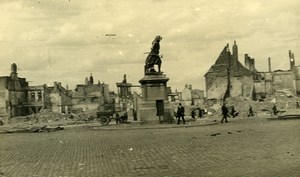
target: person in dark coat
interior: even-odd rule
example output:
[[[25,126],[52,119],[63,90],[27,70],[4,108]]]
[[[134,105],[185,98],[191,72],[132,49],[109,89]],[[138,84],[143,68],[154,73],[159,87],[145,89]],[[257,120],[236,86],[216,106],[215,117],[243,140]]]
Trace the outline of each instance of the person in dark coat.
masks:
[[[275,103],[272,108],[274,116],[275,115],[277,115],[277,107]]]
[[[120,122],[120,116],[117,112],[116,114],[116,124],[119,124]]]
[[[185,110],[183,106],[182,106],[180,102],[179,105],[177,109],[177,116],[178,120],[177,124],[180,124],[180,118],[182,118],[183,122],[184,125],[185,123],[184,115],[185,111]]]
[[[192,109],[191,116],[194,120],[196,117],[195,116],[196,114],[194,109]]]
[[[203,114],[203,108],[202,110],[199,106],[198,111],[199,109],[199,118],[202,118]]]
[[[225,119],[225,123],[228,123],[227,118],[229,112],[228,108],[227,108],[225,103],[224,102],[222,106],[221,110],[222,108],[222,113],[223,117],[221,121],[222,124]]]
[[[235,108],[236,107],[232,106],[231,113],[232,118],[235,118],[236,114]]]
[[[249,109],[248,117],[252,116],[253,118],[254,115],[253,110],[251,105]]]

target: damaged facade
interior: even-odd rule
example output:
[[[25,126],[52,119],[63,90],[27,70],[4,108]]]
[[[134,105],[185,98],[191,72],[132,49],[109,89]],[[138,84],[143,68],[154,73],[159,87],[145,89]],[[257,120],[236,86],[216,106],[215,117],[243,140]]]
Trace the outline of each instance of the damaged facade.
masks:
[[[133,103],[133,95],[131,91],[132,84],[131,83],[127,83],[126,74],[124,74],[124,78],[122,82],[116,83],[117,88],[118,90],[116,99],[115,104],[116,111],[128,111],[128,110],[131,106]]]
[[[185,85],[184,89],[180,92],[178,92],[176,88],[175,92],[172,92],[171,87],[168,87],[168,98],[171,103],[181,103],[185,106],[187,106],[189,107],[193,105],[200,105],[204,103],[205,99],[204,90],[197,89],[193,89],[191,84],[185,84]]]
[[[232,54],[231,54],[228,43],[224,48],[213,66],[209,70],[205,75],[206,87],[207,99],[210,100],[216,99],[217,100],[221,100],[229,96],[233,97],[238,96],[242,96],[251,97],[252,95],[255,72],[254,60],[250,58],[247,58],[247,62],[251,70],[245,67],[239,62],[238,57],[238,47],[235,41],[232,50]]]
[[[11,72],[10,76],[6,76],[0,77],[0,118],[4,120],[10,118],[20,116],[25,116],[38,113],[43,110],[51,110],[52,112],[63,113],[67,113],[71,106],[71,96],[65,88],[55,82],[53,87],[48,87],[47,85],[29,86],[29,85],[25,78],[18,77],[17,70],[17,66],[14,62],[11,66]]]
[[[0,116],[4,118],[11,117],[26,115],[26,112],[28,112],[28,107],[25,106],[28,104],[28,98],[27,100],[28,95],[25,89],[26,88],[28,87],[28,83],[25,78],[22,78],[18,77],[17,70],[17,66],[14,62],[11,66],[11,72],[10,76],[6,76],[0,77]]]
[[[255,59],[250,57],[249,57],[248,53],[244,55],[244,66],[239,62],[238,57],[238,46],[234,40],[234,44],[232,48],[232,55],[229,49],[229,45],[225,46],[215,63],[209,70],[205,75],[206,86],[207,100],[210,101],[216,102],[224,100],[229,97],[238,97],[240,96],[249,98],[253,100],[263,99],[269,95],[271,95],[277,92],[288,92],[292,94],[300,93],[300,70],[299,66],[295,66],[295,61],[294,54],[289,50],[290,70],[281,70],[271,71],[271,58],[268,59],[269,65],[269,70],[266,72],[258,72],[255,67]]]
[[[51,102],[50,97],[51,89],[46,86],[48,85],[42,85],[38,86],[29,86],[25,88],[24,87],[25,95],[26,99],[27,97],[27,104],[25,104],[23,105],[29,108],[27,109],[23,110],[25,111],[24,114],[27,115],[39,113],[41,110],[46,109],[51,109]]]
[[[85,79],[85,84],[81,84],[77,85],[74,92],[72,92],[72,110],[75,111],[81,111],[98,110],[102,111],[103,110],[110,109],[109,107],[112,103],[112,101],[110,97],[109,86],[108,84],[98,82],[98,83],[94,84],[94,80],[92,75],[92,73],[90,77]]]
[[[62,86],[60,82],[54,82],[54,85],[55,86],[51,87],[51,91],[49,95],[49,99],[50,98],[52,112],[61,113],[69,113],[72,108],[72,101],[71,92],[67,87],[65,88]]]
[[[114,105],[113,105],[116,94],[110,93],[108,84],[98,82],[97,84],[94,84],[93,77],[92,75],[85,80],[85,84],[78,85],[74,91],[69,90],[67,85],[64,88],[60,82],[54,82],[53,86],[42,85],[30,86],[29,85],[25,78],[18,77],[17,70],[17,66],[15,63],[11,65],[11,72],[10,76],[6,76],[0,77],[0,119],[6,121],[10,118],[20,116],[25,116],[39,113],[44,110],[57,113],[69,113],[79,111],[85,111],[90,110],[94,111],[114,109]]]
[[[289,70],[278,70],[272,71],[271,68],[271,58],[268,59],[269,64],[269,68],[268,72],[261,72],[259,73],[261,77],[257,78],[255,78],[255,82],[254,85],[256,94],[258,98],[263,98],[270,95],[277,93],[284,93],[288,95],[300,95],[300,66],[296,66],[295,63],[294,53],[292,53],[290,49],[289,52],[289,62],[290,66]]]

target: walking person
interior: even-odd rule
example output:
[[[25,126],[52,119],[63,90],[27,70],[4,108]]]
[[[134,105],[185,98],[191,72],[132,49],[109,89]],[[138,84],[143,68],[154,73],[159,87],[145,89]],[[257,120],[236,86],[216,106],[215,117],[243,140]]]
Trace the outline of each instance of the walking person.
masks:
[[[177,124],[180,124],[180,118],[182,118],[183,122],[184,125],[185,123],[184,115],[185,111],[185,110],[181,103],[179,103],[179,105],[177,109],[177,116],[178,120]]]
[[[274,116],[275,115],[277,115],[277,107],[275,103],[272,108]]]
[[[202,118],[203,114],[203,108],[202,110],[199,106],[198,111],[199,109],[199,118]]]
[[[193,108],[191,112],[191,116],[194,120],[196,117],[195,116],[196,114],[194,109]]]
[[[117,113],[115,114],[116,118],[116,124],[119,124],[120,122],[120,115]]]
[[[252,116],[253,118],[254,115],[253,110],[251,104],[250,106],[248,116],[248,117]]]
[[[234,106],[232,106],[231,113],[232,118],[235,118],[236,114],[236,112]]]
[[[225,103],[224,102],[221,108],[222,110],[223,119],[222,117],[221,123],[223,123],[224,119],[226,124],[227,122],[228,124],[227,117],[229,112],[228,108],[227,108]]]

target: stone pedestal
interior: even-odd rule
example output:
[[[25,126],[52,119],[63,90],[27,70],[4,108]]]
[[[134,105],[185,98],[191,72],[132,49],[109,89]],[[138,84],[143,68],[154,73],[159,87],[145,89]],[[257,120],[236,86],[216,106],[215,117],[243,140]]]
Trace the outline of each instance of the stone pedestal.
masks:
[[[137,117],[141,123],[173,123],[174,121],[174,117],[173,115],[174,111],[170,104],[168,100],[167,91],[167,81],[170,79],[165,76],[167,75],[159,74],[149,74],[144,76],[139,82],[141,83],[142,91],[142,96],[141,100],[138,105]]]

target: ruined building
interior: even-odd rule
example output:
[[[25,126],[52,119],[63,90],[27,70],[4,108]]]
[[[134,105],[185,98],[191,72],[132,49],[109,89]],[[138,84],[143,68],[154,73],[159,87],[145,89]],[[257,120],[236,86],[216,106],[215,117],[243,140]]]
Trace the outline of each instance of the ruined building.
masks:
[[[60,113],[67,113],[71,106],[71,97],[66,90],[66,89],[61,86],[61,84],[54,83],[54,87],[48,87],[47,85],[29,86],[29,85],[25,78],[18,77],[17,66],[14,62],[11,66],[11,72],[10,76],[6,76],[0,77],[0,118],[6,120],[9,118],[20,116],[25,116],[38,113],[45,109]]]
[[[245,67],[239,62],[238,57],[238,46],[234,40],[234,44],[232,48],[232,54],[231,54],[228,43],[223,49],[215,63],[209,70],[205,75],[206,86],[207,100],[222,100],[226,98],[232,96],[230,97],[241,96],[252,97],[254,79],[256,71],[254,64],[254,59],[252,59],[247,56],[246,62],[249,67],[249,69]]]
[[[49,95],[51,104],[51,108],[52,112],[61,113],[69,113],[72,108],[72,97],[70,89],[69,91],[67,86],[65,89],[61,84],[60,82],[54,82],[54,86],[53,87],[49,87],[51,92],[50,93]]]
[[[3,117],[12,117],[24,115],[27,113],[26,109],[29,109],[24,105],[27,104],[27,98],[25,98],[29,96],[25,94],[27,93],[24,88],[28,87],[28,83],[25,78],[22,78],[18,77],[17,68],[17,66],[14,62],[11,66],[11,72],[10,76],[6,76],[0,77],[0,116]]]
[[[51,89],[46,86],[48,85],[41,85],[37,86],[28,86],[27,88],[23,88],[23,89],[25,92],[25,96],[27,99],[27,103],[25,104],[23,104],[23,106],[27,106],[29,108],[24,110],[24,114],[27,115],[39,113],[41,110],[46,109],[51,109],[51,101],[50,97]]]
[[[131,83],[127,83],[126,74],[124,74],[124,77],[122,82],[120,82],[116,83],[118,91],[118,96],[115,102],[117,104],[115,105],[116,111],[127,111],[127,107],[128,109],[132,103],[133,105],[133,95],[131,91],[132,84]]]
[[[250,57],[247,53],[244,56],[244,61],[245,67],[240,63],[238,59],[238,46],[234,40],[234,44],[232,48],[232,55],[229,49],[229,45],[225,46],[215,63],[209,70],[205,75],[207,99],[210,100],[220,101],[224,100],[229,97],[236,97],[240,96],[249,98],[254,100],[263,99],[272,94],[279,92],[288,92],[292,94],[300,94],[300,67],[295,65],[295,60],[294,55],[290,50],[289,53],[290,70],[281,70],[271,71],[271,58],[268,58],[268,62],[269,70],[266,72],[260,72],[256,70],[255,63],[255,59]]]
[[[10,76],[6,76],[0,77],[0,119],[7,122],[9,118],[20,116],[25,116],[39,113],[44,110],[59,113],[69,113],[73,111],[100,110],[106,110],[113,109],[114,93],[109,93],[109,87],[107,84],[98,82],[97,84],[94,84],[94,80],[92,75],[85,80],[85,84],[78,85],[74,91],[69,90],[68,87],[64,88],[60,82],[54,82],[53,86],[42,85],[30,86],[29,85],[25,78],[18,77],[17,70],[17,66],[15,63],[11,65],[11,72]]]
[[[72,107],[73,111],[78,111],[99,110],[105,110],[110,108],[107,108],[111,103],[110,95],[109,90],[109,85],[104,83],[100,83],[100,81],[97,82],[99,83],[94,84],[94,80],[92,75],[92,73],[90,77],[85,79],[85,84],[78,84],[75,89],[75,90],[72,94]]]
[[[261,77],[255,78],[254,83],[255,91],[258,98],[263,98],[273,94],[281,92],[284,93],[291,95],[300,95],[300,66],[296,66],[295,63],[294,53],[292,53],[290,49],[289,52],[289,62],[290,66],[289,70],[278,70],[272,71],[271,66],[271,58],[268,58],[268,64],[269,68],[267,72],[259,72],[259,73]]]
[[[203,104],[204,100],[204,91],[199,89],[193,89],[192,85],[190,84],[186,84],[185,87],[180,94],[179,102],[181,102],[186,106],[198,105]]]

